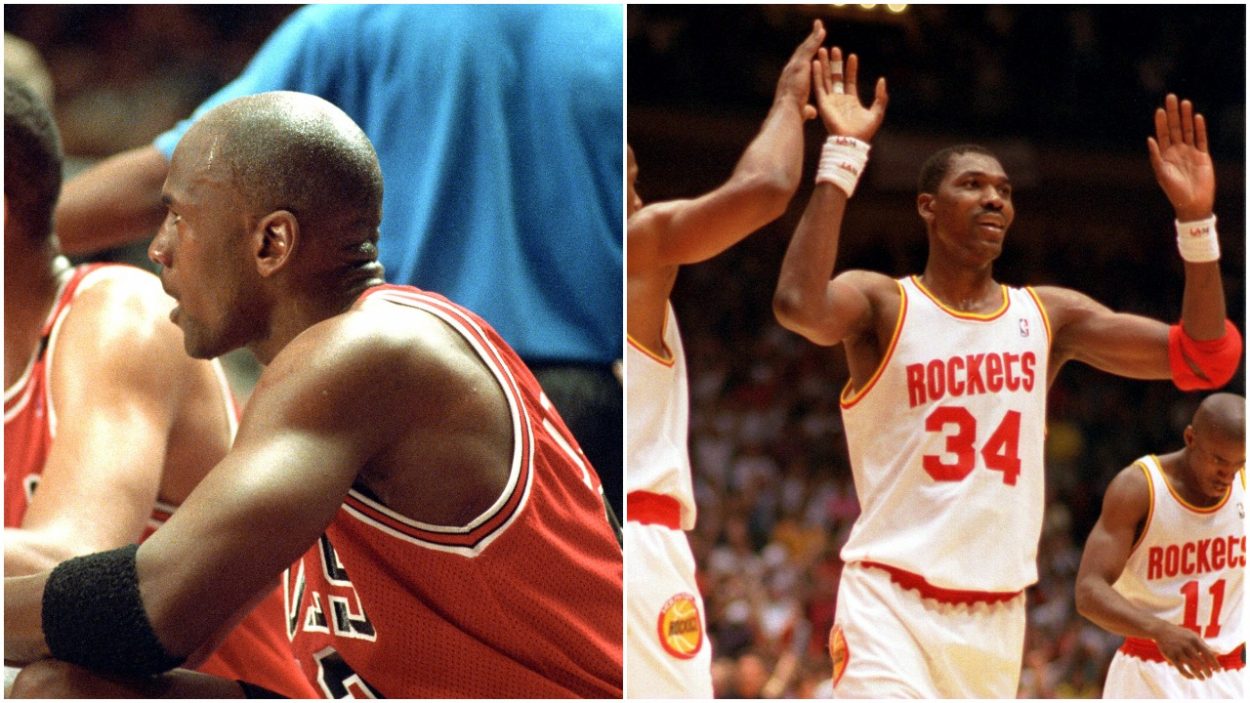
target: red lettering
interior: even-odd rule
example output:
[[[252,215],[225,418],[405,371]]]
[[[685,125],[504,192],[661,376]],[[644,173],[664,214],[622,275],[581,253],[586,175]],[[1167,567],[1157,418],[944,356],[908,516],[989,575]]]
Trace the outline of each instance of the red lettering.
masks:
[[[912,364],[905,366],[910,407],[914,407],[927,402],[924,374],[924,368],[922,364]]]
[[[965,389],[965,383],[956,379],[956,368],[962,371],[965,366],[963,357],[954,357],[949,360],[947,368],[947,387],[952,397],[962,396]]]
[[[986,392],[986,387],[981,372],[981,366],[986,354],[976,354],[967,356],[967,394],[970,395]]]
[[[1180,549],[1175,545],[1168,545],[1165,550],[1164,557],[1164,572],[1166,576],[1171,577],[1176,575],[1179,571]]]
[[[1003,372],[1002,357],[995,353],[987,354],[986,363],[986,385],[990,392],[996,393],[1001,391],[1003,387],[1003,380],[1002,376]]]
[[[1213,540],[1209,539],[1205,539],[1197,541],[1197,569],[1199,573],[1206,573],[1212,571],[1212,567],[1209,558],[1209,549],[1210,545]]]
[[[1181,551],[1181,572],[1186,575],[1194,574],[1195,566],[1193,561],[1193,557],[1195,550],[1195,545],[1191,542],[1183,545]]]
[[[1023,388],[1026,392],[1033,389],[1035,376],[1034,367],[1036,363],[1036,356],[1031,352],[1026,352],[1021,359],[1021,366],[1024,377],[1022,384]]]
[[[929,392],[933,401],[941,399],[945,394],[945,380],[944,365],[941,360],[933,360],[927,365],[926,372]]]
[[[1163,574],[1163,550],[1159,547],[1155,546],[1149,548],[1148,556],[1147,579],[1150,580],[1161,578]]]
[[[1019,389],[1020,385],[1020,380],[1014,375],[1012,367],[1020,358],[1018,354],[1006,353],[1004,355],[1005,364],[1006,386],[1009,391],[1015,391]]]
[[[1226,556],[1227,542],[1223,539],[1216,538],[1211,546],[1211,565],[1214,570],[1219,570],[1224,569],[1226,565],[1225,556]]]

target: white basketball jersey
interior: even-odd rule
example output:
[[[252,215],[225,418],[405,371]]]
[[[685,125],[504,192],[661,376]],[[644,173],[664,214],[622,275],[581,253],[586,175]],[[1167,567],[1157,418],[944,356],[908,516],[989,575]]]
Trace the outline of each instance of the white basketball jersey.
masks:
[[[683,348],[671,303],[666,303],[662,357],[629,339],[625,363],[627,399],[627,443],[625,492],[644,491],[665,495],[675,499],[681,504],[681,526],[684,531],[695,527],[696,512],[687,442],[689,415],[689,396]]]
[[[870,382],[853,393],[849,383],[841,395],[842,413],[855,485],[862,511],[841,554],[843,560],[877,562],[920,575],[933,586],[953,590],[1014,593],[1037,581],[1036,558],[1044,506],[1043,456],[1050,334],[1048,320],[1033,290],[1002,287],[1002,305],[990,314],[960,313],[941,304],[914,276],[899,280],[901,302],[893,338]]]
[[[1155,456],[1145,456],[1135,463],[1143,470],[1150,486],[1151,503],[1144,528],[1114,589],[1133,604],[1168,622],[1188,628],[1206,639],[1209,646],[1218,653],[1228,652],[1245,642],[1242,618],[1243,582],[1246,563],[1245,508],[1245,474],[1243,470],[1233,482],[1226,496],[1216,505],[1204,508],[1190,505],[1174,491]]]

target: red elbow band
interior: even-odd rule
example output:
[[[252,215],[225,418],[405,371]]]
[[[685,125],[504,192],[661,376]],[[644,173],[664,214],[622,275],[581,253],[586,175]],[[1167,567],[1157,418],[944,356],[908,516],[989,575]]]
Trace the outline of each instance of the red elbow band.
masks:
[[[1225,385],[1240,367],[1243,345],[1241,334],[1231,321],[1225,320],[1225,333],[1221,338],[1203,341],[1194,340],[1187,335],[1179,323],[1169,328],[1169,361],[1174,384],[1183,391],[1216,389]]]

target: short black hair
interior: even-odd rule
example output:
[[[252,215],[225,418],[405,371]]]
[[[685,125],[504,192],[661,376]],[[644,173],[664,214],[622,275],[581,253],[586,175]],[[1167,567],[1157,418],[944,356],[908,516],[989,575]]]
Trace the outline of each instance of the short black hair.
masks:
[[[4,131],[4,189],[10,215],[33,236],[46,237],[51,235],[53,213],[61,188],[63,158],[59,134],[49,109],[33,90],[20,81],[6,76],[4,95],[5,126]]]
[[[947,175],[954,157],[968,153],[982,154],[998,160],[998,156],[986,147],[974,144],[961,144],[941,149],[929,157],[921,168],[918,186],[918,193],[936,193],[942,181]]]

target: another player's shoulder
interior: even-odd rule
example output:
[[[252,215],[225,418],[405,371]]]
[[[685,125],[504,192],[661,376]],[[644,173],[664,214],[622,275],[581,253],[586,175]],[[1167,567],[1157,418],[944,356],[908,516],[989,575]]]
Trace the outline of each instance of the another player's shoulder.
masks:
[[[1030,287],[1044,308],[1053,325],[1060,326],[1066,321],[1083,315],[1107,309],[1103,305],[1084,293],[1065,287],[1047,285]]]
[[[1104,514],[1110,511],[1123,516],[1138,518],[1145,515],[1149,511],[1152,493],[1152,479],[1148,473],[1143,459],[1121,469],[1109,484],[1104,497]]]
[[[77,284],[64,325],[64,334],[71,336],[81,334],[93,339],[95,348],[106,349],[112,340],[124,341],[123,348],[134,350],[145,341],[158,340],[162,343],[175,341],[181,353],[181,344],[174,326],[168,316],[175,303],[164,291],[158,278],[150,272],[129,265],[109,265],[89,270]]]

